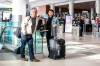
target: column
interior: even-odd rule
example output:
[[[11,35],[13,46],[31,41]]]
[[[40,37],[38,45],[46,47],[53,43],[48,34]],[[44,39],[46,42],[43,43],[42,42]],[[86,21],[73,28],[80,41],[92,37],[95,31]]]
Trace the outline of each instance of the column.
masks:
[[[30,5],[29,0],[26,0],[26,16],[30,16],[30,9],[31,9]]]
[[[95,6],[96,8],[96,13],[99,18],[100,16],[100,0],[96,0]]]
[[[91,8],[91,20],[94,16],[93,17],[94,14],[94,8]]]
[[[66,22],[66,26],[69,25],[71,27],[69,27],[71,34],[73,32],[72,27],[73,18],[74,12],[74,0],[69,0],[69,15],[71,16],[70,21],[70,23],[68,25]],[[65,27],[65,29],[66,29],[66,28]]]
[[[20,27],[21,25],[22,20],[26,17],[26,12],[28,7],[25,6],[28,5],[28,0],[13,0],[12,3],[12,16],[13,26],[16,27]],[[13,43],[12,41],[13,45],[14,46],[16,47],[17,46],[19,42],[18,38],[14,35],[12,35],[12,39]],[[16,31],[16,28],[13,28],[13,32]]]
[[[61,7],[59,7],[59,14],[61,15],[62,14],[61,11]]]
[[[50,4],[50,9],[54,9],[53,10],[55,9],[54,4]]]
[[[70,0],[69,3],[69,12],[70,16],[72,16],[73,18],[74,10],[74,5],[73,0]]]
[[[21,17],[23,19],[26,15],[26,8],[27,0],[13,0],[12,5],[12,12],[13,18],[13,22],[20,22],[21,20],[20,21]]]

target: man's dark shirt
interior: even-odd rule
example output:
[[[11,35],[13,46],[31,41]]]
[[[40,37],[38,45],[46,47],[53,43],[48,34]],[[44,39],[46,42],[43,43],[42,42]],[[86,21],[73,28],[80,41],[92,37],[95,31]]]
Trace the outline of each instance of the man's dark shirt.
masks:
[[[46,28],[48,31],[47,32],[47,36],[51,37],[51,26],[52,28],[51,24],[52,26],[52,21],[53,17],[49,17],[47,21]]]

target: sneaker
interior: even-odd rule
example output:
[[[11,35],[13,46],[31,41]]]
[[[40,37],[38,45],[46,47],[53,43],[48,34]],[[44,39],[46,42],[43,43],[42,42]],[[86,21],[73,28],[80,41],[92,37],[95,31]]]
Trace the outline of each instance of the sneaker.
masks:
[[[50,55],[48,55],[48,58],[50,58]]]
[[[41,61],[37,59],[33,59],[30,61],[39,62]]]
[[[27,58],[21,58],[21,60],[25,61],[29,61],[28,60]]]

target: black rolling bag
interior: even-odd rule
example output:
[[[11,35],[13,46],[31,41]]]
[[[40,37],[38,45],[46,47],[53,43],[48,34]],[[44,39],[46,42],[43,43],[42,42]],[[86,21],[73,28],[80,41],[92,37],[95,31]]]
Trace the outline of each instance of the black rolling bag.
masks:
[[[65,40],[63,39],[56,39],[58,40],[51,39],[50,42],[50,58],[53,59],[58,59],[65,58]]]

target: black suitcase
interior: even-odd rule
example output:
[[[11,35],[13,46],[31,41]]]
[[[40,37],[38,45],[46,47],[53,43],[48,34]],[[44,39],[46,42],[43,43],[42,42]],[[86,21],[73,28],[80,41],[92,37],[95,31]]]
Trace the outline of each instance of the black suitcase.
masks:
[[[58,39],[56,40],[52,39],[52,42],[49,42],[53,44],[50,44],[50,58],[53,59],[58,59],[65,58],[65,40],[63,39]]]

